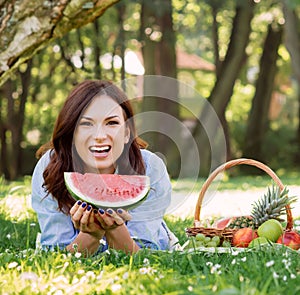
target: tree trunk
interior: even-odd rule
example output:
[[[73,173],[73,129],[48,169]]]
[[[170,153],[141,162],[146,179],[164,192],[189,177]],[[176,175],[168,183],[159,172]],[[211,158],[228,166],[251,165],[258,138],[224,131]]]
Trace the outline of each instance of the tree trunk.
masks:
[[[249,116],[245,140],[245,144],[242,156],[256,159],[260,161],[264,161],[262,153],[262,147],[265,135],[269,127],[269,118],[268,118],[272,94],[274,86],[274,81],[277,70],[277,66],[276,64],[278,57],[278,50],[282,40],[283,27],[278,27],[274,29],[272,23],[268,29],[268,33],[265,42],[262,56],[260,62],[260,67],[259,76],[256,85],[256,91],[252,103],[252,107]]]
[[[295,161],[300,165],[300,23],[299,14],[297,14],[296,9],[292,10],[288,5],[286,0],[283,0],[283,9],[285,17],[285,24],[284,28],[285,36],[285,43],[288,51],[289,51],[291,58],[291,62],[296,79],[297,83],[299,108],[298,109],[298,126],[296,136],[296,143],[298,150],[295,155]]]
[[[93,23],[94,32],[95,34],[95,38],[92,39],[92,41],[94,52],[94,75],[95,79],[101,79],[102,77],[102,67],[100,61],[101,52],[101,48],[99,38],[101,41],[100,27],[99,29],[98,19],[96,19]]]
[[[23,63],[31,58],[34,54],[51,41],[64,35],[71,30],[92,22],[97,18],[104,13],[106,9],[117,2],[119,0],[97,0],[93,1],[87,0],[56,0],[48,1],[38,0],[34,1],[30,0],[10,0],[6,1],[1,1],[0,6],[1,13],[0,18],[0,86],[8,79],[9,75]]]
[[[208,99],[209,105],[205,103],[193,132],[194,137],[197,142],[199,149],[199,153],[201,161],[200,174],[207,175],[211,169],[213,169],[222,162],[226,161],[226,154],[231,152],[226,152],[226,140],[224,132],[220,127],[222,117],[225,118],[225,111],[232,95],[235,82],[244,63],[247,57],[245,50],[248,43],[251,30],[251,21],[253,17],[254,1],[248,0],[249,1],[238,2],[236,9],[236,13],[233,21],[230,41],[225,58],[221,65],[218,76],[212,91]],[[214,110],[211,111],[211,106]]]
[[[143,45],[142,49],[145,69],[144,88],[144,97],[142,109],[145,113],[152,111],[154,116],[144,116],[150,119],[143,122],[149,132],[143,136],[150,144],[150,148],[163,155],[167,163],[169,171],[172,177],[176,177],[180,172],[180,156],[179,151],[181,144],[178,132],[174,126],[174,122],[178,122],[179,116],[178,91],[176,59],[176,37],[173,29],[172,10],[172,5],[171,0],[153,1],[142,0],[141,27],[141,32]]]

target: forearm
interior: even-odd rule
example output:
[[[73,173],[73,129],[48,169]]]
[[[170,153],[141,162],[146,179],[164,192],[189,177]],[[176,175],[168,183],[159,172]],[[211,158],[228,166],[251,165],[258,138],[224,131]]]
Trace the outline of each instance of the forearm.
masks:
[[[86,256],[92,255],[98,250],[99,246],[99,239],[92,235],[88,233],[80,232],[79,233],[72,243],[70,244],[66,247],[67,251],[74,252],[78,252],[82,253]]]
[[[105,237],[106,235],[106,240],[109,246],[114,249],[118,250],[122,250],[126,252],[127,253],[136,253],[140,248],[130,236],[130,235],[127,228],[124,224],[112,230],[107,231]]]

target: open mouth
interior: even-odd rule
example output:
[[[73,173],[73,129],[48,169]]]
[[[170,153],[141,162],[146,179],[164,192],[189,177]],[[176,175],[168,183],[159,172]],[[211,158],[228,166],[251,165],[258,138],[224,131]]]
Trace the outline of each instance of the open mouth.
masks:
[[[108,146],[93,146],[88,149],[93,153],[107,153],[111,150],[111,146],[107,145]]]

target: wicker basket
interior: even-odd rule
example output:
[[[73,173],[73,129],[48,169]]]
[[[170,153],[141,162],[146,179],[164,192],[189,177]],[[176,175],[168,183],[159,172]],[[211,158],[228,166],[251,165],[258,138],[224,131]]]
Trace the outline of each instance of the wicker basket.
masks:
[[[233,236],[237,229],[233,229],[227,228],[221,229],[210,227],[205,227],[201,226],[200,215],[202,204],[203,199],[206,192],[209,186],[218,174],[232,167],[239,165],[248,165],[255,166],[259,168],[268,174],[274,181],[281,191],[284,189],[284,186],[274,171],[264,164],[258,161],[244,158],[240,158],[226,162],[214,170],[209,176],[203,185],[200,191],[198,199],[196,205],[194,216],[194,226],[186,229],[187,236],[195,236],[199,233],[201,233],[208,237],[219,236],[221,241],[226,240],[230,241],[232,243]],[[291,209],[288,204],[286,207],[287,222],[286,226],[286,230],[291,230],[293,226],[293,219]]]

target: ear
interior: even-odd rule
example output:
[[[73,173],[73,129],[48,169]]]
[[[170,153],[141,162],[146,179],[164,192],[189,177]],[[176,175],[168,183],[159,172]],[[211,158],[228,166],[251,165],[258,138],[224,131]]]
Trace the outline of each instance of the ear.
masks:
[[[127,126],[125,130],[125,136],[124,141],[126,145],[129,141],[130,137],[130,128]]]

